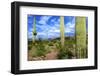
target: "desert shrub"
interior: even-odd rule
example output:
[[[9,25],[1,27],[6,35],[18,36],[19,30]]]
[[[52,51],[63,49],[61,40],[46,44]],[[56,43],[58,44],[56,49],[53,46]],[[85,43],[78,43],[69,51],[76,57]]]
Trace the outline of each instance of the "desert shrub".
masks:
[[[28,50],[31,50],[32,46],[33,45],[28,45]]]
[[[58,57],[60,59],[71,59],[73,56],[73,54],[67,46],[66,48],[62,49],[60,49]]]
[[[42,45],[41,43],[37,45],[36,46],[35,56],[44,56],[46,53],[45,47],[43,43]]]
[[[49,42],[48,44],[49,46],[53,46],[53,42]]]
[[[28,41],[28,50],[31,50],[32,46],[32,41]]]

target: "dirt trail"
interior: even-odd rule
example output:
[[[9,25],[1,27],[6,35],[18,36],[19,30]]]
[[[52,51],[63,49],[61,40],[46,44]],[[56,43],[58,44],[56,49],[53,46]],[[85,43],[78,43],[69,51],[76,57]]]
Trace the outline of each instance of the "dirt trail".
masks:
[[[52,60],[57,59],[58,51],[51,51],[51,52],[45,55],[45,60]]]
[[[58,51],[56,50],[57,51],[53,50],[52,51],[48,53],[44,56],[36,57],[28,57],[29,59],[27,60],[31,61],[44,60],[53,60],[58,59]]]
[[[55,46],[49,46],[49,50],[48,48],[49,52],[46,54],[44,55],[46,56],[33,57],[32,56],[32,52],[33,54],[36,50],[35,47],[32,48],[28,54],[29,54],[28,57],[29,55],[28,60],[31,61],[44,60],[53,60],[58,59],[58,55],[59,51]],[[34,51],[34,52],[33,53],[33,51]]]

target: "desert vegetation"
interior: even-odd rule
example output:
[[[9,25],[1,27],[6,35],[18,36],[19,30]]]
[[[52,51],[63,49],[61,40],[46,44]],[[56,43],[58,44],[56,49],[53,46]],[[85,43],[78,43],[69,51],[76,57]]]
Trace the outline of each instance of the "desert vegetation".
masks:
[[[88,52],[87,47],[88,42],[87,40],[88,36],[87,38],[86,27],[86,17],[75,17],[75,35],[73,36],[65,36],[65,31],[64,20],[64,16],[61,16],[60,19],[60,26],[59,24],[60,30],[60,37],[55,38],[51,39],[44,39],[44,40],[41,38],[36,39],[36,35],[38,34],[36,28],[36,21],[34,16],[33,24],[34,22],[33,33],[33,39],[31,40],[28,39],[28,59],[29,61],[44,60],[48,60],[63,59],[80,59],[89,57],[87,55],[87,50]]]

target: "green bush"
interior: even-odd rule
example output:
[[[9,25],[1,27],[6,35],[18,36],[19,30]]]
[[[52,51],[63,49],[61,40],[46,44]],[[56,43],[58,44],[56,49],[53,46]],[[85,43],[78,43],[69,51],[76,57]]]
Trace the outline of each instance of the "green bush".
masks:
[[[33,45],[28,45],[28,50],[31,50],[32,46]]]
[[[72,52],[70,51],[68,47],[67,48],[61,49],[60,49],[58,57],[60,59],[71,59],[73,56]]]

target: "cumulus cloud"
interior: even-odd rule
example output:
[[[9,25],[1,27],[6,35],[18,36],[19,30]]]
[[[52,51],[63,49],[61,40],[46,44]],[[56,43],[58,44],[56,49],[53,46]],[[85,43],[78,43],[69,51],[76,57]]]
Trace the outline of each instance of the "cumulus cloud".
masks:
[[[73,18],[73,19],[65,24],[65,33],[75,33],[75,18]]]
[[[42,16],[41,15],[40,20],[38,23],[42,24],[46,24],[46,22],[53,16]]]
[[[36,28],[37,32],[37,38],[44,38],[42,39],[47,38],[55,38],[60,37],[60,18],[59,17],[51,16],[40,16],[39,20],[37,20]],[[68,34],[73,33],[75,32],[75,18],[74,18],[68,22],[65,23],[65,33],[70,33]],[[28,31],[28,37],[31,38],[32,38],[32,35],[33,27],[30,27]],[[34,24],[32,23],[30,24],[28,25],[30,25]]]
[[[69,23],[67,24],[66,24],[65,28],[65,32],[70,33],[70,32],[74,32],[75,28],[75,24]]]

